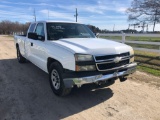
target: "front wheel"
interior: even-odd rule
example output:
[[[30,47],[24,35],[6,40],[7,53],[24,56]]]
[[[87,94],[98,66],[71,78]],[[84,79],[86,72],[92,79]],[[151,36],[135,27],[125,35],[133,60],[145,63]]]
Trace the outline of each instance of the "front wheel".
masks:
[[[25,63],[26,61],[26,59],[22,56],[20,52],[19,47],[17,47],[17,58],[19,63]]]
[[[59,96],[65,96],[69,94],[71,92],[71,88],[66,88],[64,84],[62,76],[63,72],[62,68],[60,64],[56,62],[55,62],[51,64],[49,72],[49,79],[51,87],[54,93]]]

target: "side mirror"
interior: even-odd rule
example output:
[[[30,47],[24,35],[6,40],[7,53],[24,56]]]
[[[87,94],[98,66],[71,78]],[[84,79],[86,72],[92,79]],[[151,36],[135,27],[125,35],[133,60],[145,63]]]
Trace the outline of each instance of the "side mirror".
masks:
[[[95,35],[98,39],[99,37],[99,33],[95,33]]]
[[[38,39],[38,37],[37,33],[30,33],[32,32],[28,33],[28,38],[36,40]]]
[[[37,39],[43,41],[45,40],[45,37],[40,35],[39,34]]]

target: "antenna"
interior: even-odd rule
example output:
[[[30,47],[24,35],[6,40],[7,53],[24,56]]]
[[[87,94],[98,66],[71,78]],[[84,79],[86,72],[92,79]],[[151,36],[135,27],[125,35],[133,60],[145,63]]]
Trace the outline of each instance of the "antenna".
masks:
[[[33,15],[36,23],[36,18],[35,7],[33,13]]]
[[[48,10],[48,21],[49,19],[49,8]]]

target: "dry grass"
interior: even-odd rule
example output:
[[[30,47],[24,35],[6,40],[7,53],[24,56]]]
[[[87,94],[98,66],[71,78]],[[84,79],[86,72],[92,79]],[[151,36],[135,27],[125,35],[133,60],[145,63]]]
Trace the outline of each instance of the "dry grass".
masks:
[[[156,76],[160,76],[160,55],[157,53],[147,52],[139,51],[135,51],[135,61],[138,62],[138,70],[151,74]]]

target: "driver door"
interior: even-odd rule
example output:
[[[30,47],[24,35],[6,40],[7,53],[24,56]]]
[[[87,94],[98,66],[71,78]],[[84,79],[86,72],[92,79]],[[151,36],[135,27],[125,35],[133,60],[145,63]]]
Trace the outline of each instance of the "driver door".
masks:
[[[47,55],[46,51],[45,36],[46,38],[45,33],[44,24],[42,23],[38,23],[35,30],[35,34],[36,32],[38,36],[38,39],[33,41],[32,48],[32,53],[34,57],[33,62],[36,66],[37,64],[37,66],[45,71],[47,71],[46,65],[47,63]]]

